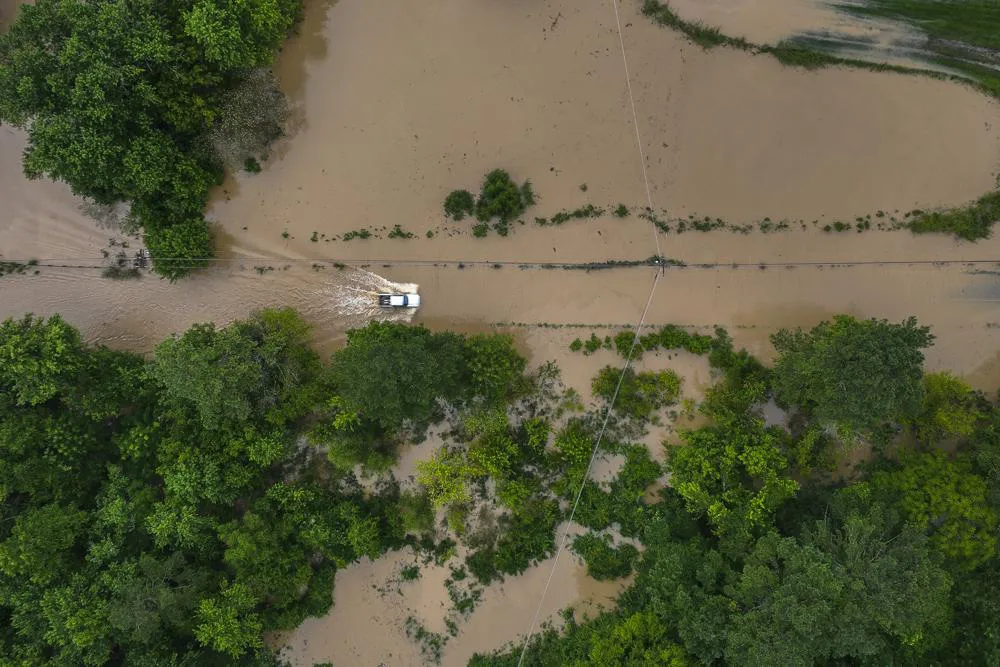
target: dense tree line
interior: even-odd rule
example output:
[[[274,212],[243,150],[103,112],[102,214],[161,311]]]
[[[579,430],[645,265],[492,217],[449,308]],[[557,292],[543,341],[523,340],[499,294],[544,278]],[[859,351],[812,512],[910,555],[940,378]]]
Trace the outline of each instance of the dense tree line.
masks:
[[[350,470],[328,465],[304,437],[324,425],[339,433],[350,432],[353,423],[363,435],[361,447],[389,453],[406,433],[418,435],[437,415],[438,398],[458,405],[499,400],[520,381],[524,363],[507,337],[434,334],[418,327],[380,323],[351,333],[349,343],[326,364],[309,348],[309,329],[292,310],[265,310],[224,328],[201,324],[160,344],[149,359],[82,343],[79,332],[58,317],[9,320],[0,325],[0,653],[4,664],[100,665],[269,664],[274,660],[261,641],[263,631],[289,628],[330,608],[334,571],[363,555],[371,557],[414,540],[427,527],[429,507],[400,494],[398,485],[384,484],[374,493],[364,493]]]
[[[949,373],[924,374],[922,350],[933,342],[929,331],[911,319],[900,324],[840,316],[809,331],[781,331],[772,338],[779,357],[770,369],[728,345],[724,333],[705,347],[720,378],[701,405],[709,423],[684,433],[669,457],[670,484],[655,503],[643,503],[642,521],[622,534],[638,534],[643,546],[634,583],[620,596],[618,608],[588,620],[571,619],[562,631],[548,626],[530,645],[524,665],[629,665],[1000,664],[998,517],[1000,510],[1000,408]],[[673,327],[643,340],[645,348],[688,346],[694,339]],[[859,472],[845,476],[833,474],[837,460],[854,447],[871,451]],[[620,567],[611,546],[589,539],[585,545],[605,572]],[[767,425],[758,408],[771,397],[789,412],[787,425]],[[471,661],[479,667],[519,664],[520,646]]]
[[[250,158],[281,131],[280,120],[270,112],[284,100],[261,69],[267,67],[300,14],[300,0],[185,0],[151,1],[41,0],[19,8],[16,22],[0,40],[0,120],[28,130],[29,140],[24,156],[24,173],[33,178],[44,176],[67,182],[74,192],[102,204],[130,201],[133,226],[142,228],[157,271],[173,279],[183,275],[212,255],[212,240],[202,213],[211,187],[221,181],[224,160]]]

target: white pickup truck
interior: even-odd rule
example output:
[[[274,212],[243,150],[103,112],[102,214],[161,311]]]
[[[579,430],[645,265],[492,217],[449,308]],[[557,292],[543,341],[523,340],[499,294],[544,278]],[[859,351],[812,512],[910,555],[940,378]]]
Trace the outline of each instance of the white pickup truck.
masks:
[[[415,294],[378,294],[378,306],[385,308],[419,308],[420,304],[420,295]]]

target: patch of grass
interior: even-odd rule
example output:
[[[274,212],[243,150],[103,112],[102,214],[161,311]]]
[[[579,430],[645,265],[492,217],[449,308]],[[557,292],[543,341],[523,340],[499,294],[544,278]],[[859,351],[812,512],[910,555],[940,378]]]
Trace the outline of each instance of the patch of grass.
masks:
[[[419,643],[423,656],[434,664],[439,664],[441,660],[442,652],[444,646],[447,642],[447,636],[427,630],[414,616],[408,616],[405,622],[404,628],[406,633],[409,638]]]
[[[101,277],[116,280],[124,280],[137,279],[141,278],[141,273],[138,268],[113,265],[107,267],[102,270]]]
[[[368,229],[362,229],[358,230],[353,230],[348,232],[343,235],[342,240],[345,241],[350,241],[357,238],[363,240],[371,238],[372,234]]]
[[[929,212],[917,212],[906,226],[915,233],[950,233],[964,240],[974,241],[990,237],[993,223],[1000,219],[1000,191],[994,191],[983,196],[968,206]]]
[[[549,221],[544,218],[535,218],[535,223],[543,226],[549,224],[560,225],[570,220],[577,219],[583,219],[601,217],[604,213],[604,209],[590,204],[588,204],[571,211],[560,211],[553,215]]]
[[[393,228],[388,234],[388,238],[395,238],[410,239],[415,238],[415,235],[411,232],[403,230],[399,224],[395,224]]]
[[[28,266],[19,262],[0,261],[0,276],[11,275],[24,274]]]
[[[719,46],[728,46],[748,50],[754,45],[741,38],[735,38],[724,35],[718,28],[707,26],[700,22],[692,22],[681,19],[668,5],[657,0],[644,0],[641,9],[642,13],[659,25],[679,31],[694,43],[707,49]]]
[[[612,212],[614,216],[619,218],[623,218],[627,217],[630,213],[629,209],[624,203],[619,203],[613,210]]]
[[[483,238],[487,236],[489,232],[489,225],[484,222],[480,222],[473,226],[472,231],[474,237],[479,238]]]
[[[420,567],[416,564],[411,564],[402,568],[400,572],[400,579],[407,582],[414,581],[420,578],[421,574]]]

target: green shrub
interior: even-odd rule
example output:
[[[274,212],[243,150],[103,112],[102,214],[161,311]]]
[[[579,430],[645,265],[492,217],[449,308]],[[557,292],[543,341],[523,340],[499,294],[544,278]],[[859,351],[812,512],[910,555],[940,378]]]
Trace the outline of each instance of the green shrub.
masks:
[[[974,241],[989,237],[994,223],[1000,219],[1000,190],[985,195],[969,206],[933,212],[922,212],[907,225],[915,233],[950,233],[964,240]]]
[[[353,230],[348,232],[343,235],[342,240],[345,241],[350,241],[356,238],[363,240],[369,239],[372,235],[368,229],[362,229],[358,230]]]
[[[620,218],[624,218],[628,216],[630,212],[628,207],[624,204],[619,203],[613,210],[613,216]]]
[[[591,333],[590,337],[583,345],[585,355],[591,355],[602,347],[602,341],[595,333]]]
[[[617,398],[614,403],[614,410],[620,414],[640,420],[647,419],[655,411],[676,401],[680,394],[681,378],[672,370],[637,373],[630,367],[623,372],[619,369],[611,366],[605,366],[593,380],[592,387],[594,394],[603,398],[609,402],[613,399],[621,377]]]
[[[583,343],[580,338],[575,338],[571,343],[569,347],[570,351],[576,352],[580,351],[583,347]]]
[[[584,559],[587,565],[588,573],[591,577],[597,580],[611,580],[620,578],[630,575],[634,565],[638,558],[638,550],[633,545],[625,543],[616,548],[611,545],[610,536],[588,533],[575,538],[572,545],[573,550]]]
[[[555,502],[536,499],[528,503],[513,519],[498,542],[494,559],[497,571],[506,574],[520,574],[534,563],[551,555],[555,549],[554,531],[560,517],[558,506]]]
[[[497,169],[490,172],[485,178],[478,200],[475,205],[475,214],[480,223],[485,223],[495,217],[499,218],[501,222],[510,222],[522,214],[528,206],[534,203],[535,197],[529,181],[519,187],[505,170]]]
[[[399,224],[395,224],[393,228],[388,234],[388,238],[394,238],[411,239],[416,236],[411,232],[403,230]]]
[[[617,352],[622,358],[629,358],[630,353],[633,359],[637,359],[642,356],[643,348],[635,343],[636,336],[634,331],[626,330],[618,333],[614,338],[614,345]]]
[[[452,191],[446,198],[444,202],[444,211],[446,216],[458,221],[462,220],[468,215],[472,215],[475,208],[475,201],[472,193],[467,190],[462,189]]]
[[[472,230],[475,237],[479,238],[483,238],[487,236],[489,231],[489,224],[481,222],[473,226]]]

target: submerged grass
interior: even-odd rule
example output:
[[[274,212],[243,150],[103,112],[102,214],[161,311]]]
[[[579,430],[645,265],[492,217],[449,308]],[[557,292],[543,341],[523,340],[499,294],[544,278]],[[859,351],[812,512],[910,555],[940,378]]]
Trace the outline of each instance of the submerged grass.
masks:
[[[950,233],[964,240],[975,241],[989,237],[994,223],[1000,219],[1000,191],[994,191],[983,196],[968,206],[939,211],[921,212],[906,225],[915,233]]]
[[[993,0],[867,0],[863,2],[836,5],[841,11],[861,17],[886,19],[910,24],[927,36],[925,61],[930,65],[948,69],[952,74],[934,70],[845,57],[830,52],[837,48],[817,38],[802,37],[772,45],[755,44],[742,38],[725,35],[717,28],[695,21],[685,21],[661,0],[642,0],[642,13],[657,24],[676,30],[705,49],[721,46],[738,49],[756,54],[769,54],[784,65],[812,70],[832,66],[845,66],[879,72],[913,74],[971,85],[990,97],[1000,99],[1000,3]],[[968,206],[923,213],[904,225],[916,233],[936,232],[950,233],[964,240],[975,241],[989,236],[993,225],[1000,217],[1000,190],[987,194]]]

